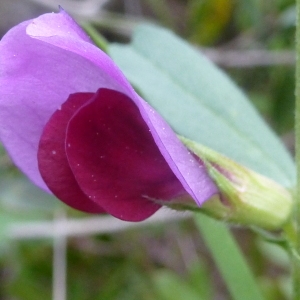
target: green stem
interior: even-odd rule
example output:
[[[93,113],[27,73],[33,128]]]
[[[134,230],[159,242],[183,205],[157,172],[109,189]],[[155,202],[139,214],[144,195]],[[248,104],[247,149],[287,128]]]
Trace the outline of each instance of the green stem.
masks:
[[[296,0],[296,9],[297,13],[296,28],[296,92],[296,102],[295,121],[296,155],[297,179],[297,186],[295,196],[295,210],[294,221],[296,229],[295,252],[292,259],[293,271],[293,281],[294,293],[293,300],[300,300],[300,262],[299,258],[300,248],[300,0]]]
[[[80,25],[86,32],[88,34],[95,44],[97,46],[105,52],[107,53],[108,51],[108,43],[106,39],[98,32],[94,26],[89,23],[84,23]]]

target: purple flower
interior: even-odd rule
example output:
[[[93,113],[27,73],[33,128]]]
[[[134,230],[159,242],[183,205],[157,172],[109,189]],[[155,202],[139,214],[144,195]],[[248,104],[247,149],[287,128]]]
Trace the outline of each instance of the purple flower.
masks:
[[[89,38],[67,13],[62,10],[57,14],[46,14],[18,25],[9,31],[0,42],[0,138],[15,164],[38,186],[46,191],[51,192],[61,200],[72,207],[84,211],[94,213],[106,212],[120,219],[131,221],[140,221],[150,216],[161,207],[162,201],[170,201],[189,194],[199,206],[218,191],[208,175],[205,168],[185,147],[162,117],[136,93],[113,61],[93,44]]]

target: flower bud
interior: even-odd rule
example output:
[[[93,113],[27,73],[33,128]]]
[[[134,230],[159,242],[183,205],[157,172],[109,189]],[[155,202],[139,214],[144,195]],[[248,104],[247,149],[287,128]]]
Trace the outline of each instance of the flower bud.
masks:
[[[274,181],[239,164],[221,154],[199,144],[180,136],[181,141],[205,164],[209,174],[219,189],[219,196],[216,196],[205,202],[202,208],[205,212],[217,218],[242,225],[255,226],[271,230],[280,229],[289,218],[292,212],[293,204],[291,193],[283,187]]]

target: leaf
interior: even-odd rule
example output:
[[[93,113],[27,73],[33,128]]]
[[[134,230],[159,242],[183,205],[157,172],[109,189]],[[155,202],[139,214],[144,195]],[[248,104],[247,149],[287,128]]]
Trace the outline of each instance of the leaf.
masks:
[[[200,295],[203,299],[208,300],[213,299],[213,288],[208,268],[204,261],[201,261],[200,257],[197,257],[199,258],[195,261],[193,263],[189,268],[188,281],[195,290],[197,293],[199,297]]]
[[[194,216],[197,226],[203,237],[206,245],[210,251],[215,262],[226,284],[233,300],[262,300],[264,299],[250,270],[238,246],[226,225],[212,219],[204,215],[199,214]]]
[[[176,132],[181,135],[213,149],[254,170],[286,186],[292,186],[295,181],[295,170],[293,162],[289,154],[279,140],[260,117],[245,96],[227,76],[200,53],[172,33],[153,25],[141,25],[137,29],[130,45],[122,45],[114,44],[109,46],[109,53],[133,84],[147,101],[165,118]]]
[[[160,297],[159,298],[163,300],[179,300],[183,299],[188,300],[199,300],[204,299],[194,290],[192,286],[180,279],[179,277],[172,273],[167,271],[159,271],[155,273],[154,279],[155,287]]]

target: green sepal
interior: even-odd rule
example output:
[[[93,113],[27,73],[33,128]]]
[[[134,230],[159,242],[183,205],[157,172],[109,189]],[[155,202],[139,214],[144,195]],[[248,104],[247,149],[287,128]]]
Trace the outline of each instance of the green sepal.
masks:
[[[181,141],[196,155],[203,161],[211,178],[212,178],[219,189],[219,196],[206,201],[202,209],[216,218],[239,224],[251,226],[257,226],[265,229],[272,230],[281,229],[290,218],[293,206],[292,196],[290,192],[280,185],[272,180],[255,172],[212,150],[186,138],[180,137]]]

